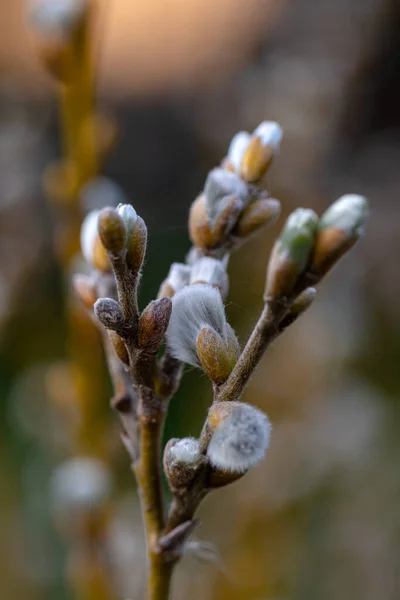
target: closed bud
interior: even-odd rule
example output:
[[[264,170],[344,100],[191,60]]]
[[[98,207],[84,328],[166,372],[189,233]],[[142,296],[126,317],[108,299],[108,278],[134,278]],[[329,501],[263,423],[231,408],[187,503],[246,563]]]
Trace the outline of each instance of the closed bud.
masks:
[[[167,277],[162,284],[158,293],[158,297],[171,297],[177,292],[184,287],[189,284],[191,269],[191,267],[182,263],[173,263],[171,266]]]
[[[207,211],[212,227],[226,204],[226,197],[230,197],[234,196],[240,199],[244,205],[249,199],[249,191],[245,183],[235,174],[220,168],[215,168],[209,173],[205,183],[204,194],[206,198]]]
[[[111,330],[118,331],[122,327],[124,322],[122,310],[118,302],[110,298],[99,298],[94,305],[94,311],[98,319],[102,325],[108,329],[113,329]]]
[[[299,278],[307,266],[310,256],[313,251],[318,223],[318,217],[312,210],[299,208],[288,217],[280,237],[275,244],[268,264],[265,297],[271,300],[275,300],[288,297],[292,294]]]
[[[190,284],[195,284],[202,283],[210,285],[219,289],[220,292],[223,299],[227,297],[229,289],[229,281],[225,266],[222,261],[209,257],[203,257],[195,262],[192,267],[190,277]]]
[[[200,450],[200,445],[197,439],[188,436],[187,438],[179,439],[174,438],[167,443],[164,453],[164,469],[170,485],[171,489],[179,489],[187,486],[193,479],[199,468],[205,464],[205,459]]]
[[[151,353],[157,353],[164,337],[170,318],[172,307],[171,299],[167,297],[163,297],[150,303],[145,309],[140,317],[139,328],[139,340],[140,348],[146,352]]]
[[[241,237],[246,237],[256,232],[262,228],[272,224],[279,218],[281,207],[279,201],[272,198],[263,198],[255,201],[245,208],[233,232],[235,236]]]
[[[125,344],[121,337],[113,330],[108,330],[108,334],[115,351],[118,357],[125,365],[129,366],[130,361],[129,360],[129,355]]]
[[[147,240],[147,228],[143,219],[138,215],[127,243],[127,248],[126,261],[129,268],[135,273],[139,272],[142,266],[146,252]]]
[[[98,219],[98,231],[103,245],[108,252],[113,256],[117,256],[124,250],[127,239],[127,234],[125,225],[123,219],[117,210],[113,208],[107,207],[100,211]]]
[[[279,151],[279,148],[282,137],[282,129],[277,123],[273,122],[265,121],[256,128],[251,138],[243,155],[240,167],[240,176],[248,183],[254,183],[261,179],[269,167],[275,154]]]
[[[98,222],[100,211],[92,210],[85,218],[82,224],[81,229],[80,239],[82,254],[87,262],[97,269],[103,272],[109,272],[111,269],[111,265],[104,247],[98,233]]]
[[[88,276],[81,274],[76,274],[73,278],[73,286],[75,293],[80,300],[87,309],[93,308],[93,304],[97,301],[97,292],[95,284],[92,279]]]
[[[368,215],[368,202],[365,197],[353,194],[349,194],[342,197],[332,204],[322,216],[320,220],[315,246],[311,262],[310,271],[319,278],[326,274],[331,268],[356,242],[361,237],[366,219]]]
[[[230,402],[228,403],[217,403],[211,407],[207,421],[210,433],[210,439],[207,449],[207,456],[215,470],[224,472],[243,473],[247,471],[262,459],[269,444],[271,428],[270,422],[264,413],[252,406],[241,402]]]
[[[226,381],[237,361],[240,353],[240,348],[234,331],[227,325],[227,335],[225,340],[214,330],[209,327],[204,327],[200,332],[197,338],[197,355],[203,369],[210,378],[216,385],[220,385]]]

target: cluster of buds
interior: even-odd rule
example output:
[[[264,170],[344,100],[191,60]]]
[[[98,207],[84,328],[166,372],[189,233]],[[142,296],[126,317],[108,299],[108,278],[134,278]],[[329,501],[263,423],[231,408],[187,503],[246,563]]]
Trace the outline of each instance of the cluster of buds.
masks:
[[[265,297],[270,303],[290,301],[308,286],[319,282],[337,262],[356,242],[362,234],[363,228],[368,212],[368,201],[362,196],[351,194],[342,197],[332,204],[320,219],[313,210],[305,209],[298,209],[289,216],[279,237],[274,246],[268,266]]]
[[[223,486],[233,482],[240,478],[259,462],[264,456],[270,441],[271,424],[265,414],[251,405],[237,401],[235,402],[217,402],[211,406],[199,440],[194,438],[172,439],[167,445],[164,452],[164,467],[171,488],[175,493],[189,485],[200,471],[205,471],[206,486],[211,489]]]
[[[275,199],[268,197],[268,193],[262,188],[262,180],[279,148],[282,135],[282,131],[279,125],[273,122],[262,122],[252,134],[241,132],[234,137],[230,145],[227,157],[223,161],[220,167],[213,169],[208,175],[204,189],[192,205],[189,218],[189,230],[191,239],[195,247],[205,255],[219,256],[237,247],[252,234],[276,221],[280,213],[280,203]]]

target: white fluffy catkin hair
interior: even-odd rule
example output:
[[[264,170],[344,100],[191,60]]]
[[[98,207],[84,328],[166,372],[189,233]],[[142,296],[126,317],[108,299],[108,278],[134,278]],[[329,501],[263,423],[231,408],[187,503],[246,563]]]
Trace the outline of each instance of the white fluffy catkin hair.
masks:
[[[204,326],[208,326],[215,330],[226,342],[227,338],[227,325],[223,303],[219,291],[209,285],[199,284],[182,288],[172,299],[172,312],[168,328],[166,333],[168,346],[173,356],[178,359],[194,366],[200,366],[196,351],[196,344],[198,335]]]
[[[245,472],[262,459],[269,444],[271,425],[266,415],[254,407],[245,403],[237,402],[228,416],[218,424],[211,438],[207,451],[207,455],[213,467],[230,472]]]

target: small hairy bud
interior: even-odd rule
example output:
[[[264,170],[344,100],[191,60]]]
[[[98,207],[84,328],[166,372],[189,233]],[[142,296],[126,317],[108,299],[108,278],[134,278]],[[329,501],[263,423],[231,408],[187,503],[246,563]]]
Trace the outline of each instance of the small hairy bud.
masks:
[[[368,215],[368,202],[366,198],[362,196],[353,194],[348,194],[340,198],[327,209],[320,219],[316,241],[310,267],[310,271],[320,278],[328,272],[331,268],[356,242],[362,235],[365,222]]]
[[[243,158],[249,144],[251,137],[249,133],[245,131],[241,131],[235,135],[232,139],[228,151],[227,156],[229,163],[233,166],[235,173],[240,173],[240,170]]]
[[[29,5],[29,15],[32,25],[38,34],[42,35],[59,36],[68,40],[82,23],[87,13],[89,7],[87,0],[30,0]]]
[[[212,227],[226,204],[226,198],[234,196],[240,199],[244,205],[249,200],[249,191],[245,183],[235,174],[220,168],[215,168],[209,173],[205,183],[204,192],[206,199],[207,211]]]
[[[282,128],[275,122],[264,121],[255,129],[251,138],[243,155],[240,167],[240,175],[245,182],[250,183],[255,183],[264,175],[271,163],[274,156],[279,150],[280,144],[282,137]]]
[[[63,462],[54,472],[51,479],[51,497],[53,506],[56,512],[63,516],[68,517],[72,516],[71,513],[89,512],[101,508],[107,501],[111,491],[111,479],[110,474],[105,464],[99,460],[88,457],[80,457]]]
[[[146,252],[147,240],[147,228],[143,219],[138,215],[127,243],[126,261],[129,268],[135,273],[139,272],[142,266]]]
[[[108,334],[112,344],[118,357],[125,365],[129,366],[129,357],[127,349],[125,344],[121,337],[113,330],[108,330]]]
[[[124,192],[121,187],[112,180],[103,176],[99,176],[89,181],[83,188],[80,193],[80,197],[83,205],[87,210],[99,210],[104,207],[107,206],[116,208],[117,206],[126,202],[126,197]]]
[[[108,252],[113,256],[117,256],[124,250],[127,239],[127,231],[123,219],[120,215],[118,210],[108,207],[100,211],[98,218],[98,231],[103,245]]]
[[[271,198],[263,198],[255,201],[245,208],[233,232],[234,235],[240,237],[246,237],[258,231],[262,228],[273,224],[279,217],[281,209],[280,203],[278,200]]]
[[[307,266],[309,259],[314,247],[315,240],[318,224],[318,217],[312,210],[299,208],[288,217],[280,237],[275,244],[270,259],[267,272],[267,279],[265,292],[265,296],[270,299],[284,298],[288,296],[292,293],[299,278]]]
[[[94,305],[94,311],[96,316],[102,325],[108,329],[118,330],[122,327],[124,319],[123,318],[122,310],[118,302],[110,298],[99,298]]]
[[[97,299],[97,294],[96,287],[94,283],[90,277],[82,274],[76,274],[73,278],[73,286],[75,293],[80,300],[87,309],[91,309],[96,301]]]
[[[213,329],[206,326],[199,333],[196,346],[198,358],[205,372],[216,385],[220,385],[226,381],[237,361],[240,353],[240,347],[236,336],[231,327],[227,324],[227,332],[226,341]]]
[[[191,267],[182,263],[173,263],[171,266],[167,277],[162,284],[159,291],[158,297],[171,297],[177,292],[184,287],[189,284],[191,269]]]
[[[98,232],[98,222],[100,211],[95,210],[88,213],[83,222],[81,227],[80,240],[81,248],[83,256],[87,262],[97,269],[103,272],[109,272],[111,269],[111,265],[104,247],[100,239]]]
[[[194,284],[203,283],[211,285],[219,289],[221,295],[224,299],[227,297],[229,289],[229,281],[225,266],[222,261],[209,257],[203,257],[195,262],[192,267],[190,277],[190,284]]]
[[[168,479],[171,488],[174,489],[185,487],[192,481],[199,467],[205,463],[205,459],[200,450],[200,445],[198,440],[190,437],[179,439],[175,438],[170,440],[165,447],[164,456],[164,469]]]
[[[262,459],[269,444],[271,427],[269,420],[262,412],[250,405],[239,402],[230,402],[225,414],[218,413],[223,417],[219,420],[214,417],[214,429],[207,450],[207,455],[213,468],[224,471],[243,473],[247,471]]]
[[[194,366],[200,366],[196,348],[198,335],[203,328],[208,326],[221,336],[223,340],[227,343],[227,324],[223,305],[220,293],[214,288],[208,285],[199,284],[185,287],[172,298],[172,311],[167,333],[167,343],[172,355],[178,359]]]
[[[144,310],[140,318],[139,327],[139,341],[141,349],[149,353],[157,353],[161,344],[170,319],[172,304],[171,298],[164,297],[157,300],[152,301]]]

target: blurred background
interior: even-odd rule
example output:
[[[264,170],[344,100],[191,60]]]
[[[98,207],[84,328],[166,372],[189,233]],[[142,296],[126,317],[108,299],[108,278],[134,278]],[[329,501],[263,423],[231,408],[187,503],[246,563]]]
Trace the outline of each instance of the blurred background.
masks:
[[[282,201],[283,216],[300,205],[322,212],[334,199],[347,192],[363,193],[371,199],[371,216],[365,237],[322,286],[314,307],[268,351],[244,397],[267,412],[275,426],[267,458],[242,480],[210,496],[199,511],[202,523],[175,579],[175,600],[394,600],[400,597],[400,376],[399,246],[400,192],[400,4],[395,0],[189,0],[104,0],[97,21],[98,93],[100,107],[118,121],[118,142],[103,171],[121,185],[149,228],[149,248],[141,295],[142,306],[154,297],[171,261],[180,261],[189,248],[187,213],[209,170],[220,162],[235,131],[252,129],[264,119],[279,121],[285,132],[281,153],[268,175],[268,189]],[[76,452],[76,438],[81,452],[103,458],[114,480],[106,513],[107,563],[112,571],[116,598],[143,598],[143,535],[134,482],[119,437],[117,420],[108,405],[111,392],[97,334],[69,298],[70,279],[80,260],[60,261],[58,249],[66,206],[48,201],[42,187],[42,171],[61,156],[56,86],[41,66],[27,22],[23,0],[0,3],[0,561],[1,597],[14,600],[72,600],[71,579],[77,578],[67,536],[58,525],[49,485],[55,467]],[[283,220],[234,254],[230,264],[231,286],[228,314],[241,339],[245,340],[260,311],[268,252]],[[211,396],[210,385],[198,371],[188,371],[168,418],[166,437],[198,434]],[[75,400],[86,391],[85,406]]]

